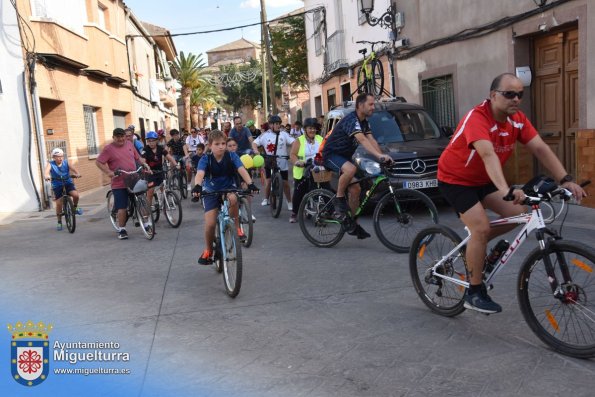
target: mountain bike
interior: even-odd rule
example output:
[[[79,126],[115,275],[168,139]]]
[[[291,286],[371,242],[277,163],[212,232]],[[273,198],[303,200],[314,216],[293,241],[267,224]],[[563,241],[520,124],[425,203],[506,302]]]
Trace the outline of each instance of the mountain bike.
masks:
[[[385,165],[381,165],[379,174],[367,176],[349,184],[349,186],[367,180],[373,180],[372,186],[367,192],[354,214],[348,213],[344,219],[337,218],[334,213],[334,201],[336,197],[335,193],[326,189],[316,189],[306,194],[301,203],[298,212],[298,221],[302,232],[308,241],[318,247],[332,247],[340,241],[345,233],[354,231],[357,225],[356,221],[380,185],[387,185],[388,190],[380,199],[374,208],[373,219],[375,233],[383,244],[388,248],[396,252],[403,253],[408,252],[412,242],[418,232],[429,225],[438,223],[438,212],[435,205],[428,196],[417,190],[398,188],[393,187],[388,176],[388,170]]]
[[[269,198],[269,203],[271,214],[274,218],[278,218],[281,212],[283,204],[284,184],[280,169],[277,164],[277,158],[285,159],[289,159],[289,156],[275,155],[264,155],[267,165],[271,170],[271,181]]]
[[[187,198],[188,194],[187,188],[188,184],[186,172],[185,168],[178,169],[177,167],[172,167],[168,174],[167,180],[167,184],[168,184],[171,190],[176,190],[180,192],[180,197],[183,199]]]
[[[367,50],[366,48],[357,51],[363,55],[362,65],[359,69],[357,75],[357,87],[351,96],[356,93],[369,93],[378,98],[384,93],[388,95],[390,94],[384,89],[384,74],[382,62],[377,57],[374,49],[375,45],[382,44],[389,44],[388,42],[382,41],[377,41],[373,42],[367,41],[358,41],[355,43],[364,44],[371,44],[371,52],[369,56],[366,56]]]
[[[164,181],[161,185],[156,187],[153,192],[153,204],[151,208],[152,212],[153,212],[154,222],[158,222],[160,216],[160,212],[163,211],[165,217],[169,225],[174,228],[180,227],[183,215],[181,202],[177,195],[169,188],[167,183]]]
[[[126,212],[126,220],[132,218],[134,222],[135,227],[141,227],[143,233],[147,239],[152,240],[155,234],[155,224],[152,212],[147,202],[146,193],[148,189],[148,185],[145,179],[142,171],[143,167],[139,167],[137,170],[129,172],[130,171],[118,170],[114,171],[115,176],[124,175],[125,184],[128,190],[128,206]],[[108,213],[110,222],[116,231],[119,231],[119,226],[117,218],[117,211],[114,207],[113,191],[109,190],[106,195]]]
[[[242,281],[242,258],[241,245],[237,233],[234,220],[230,215],[229,210],[230,206],[228,196],[229,193],[234,194],[250,194],[246,191],[237,189],[225,189],[215,192],[202,192],[201,197],[212,196],[218,196],[221,204],[220,210],[217,217],[215,237],[213,248],[214,255],[212,260],[217,272],[223,273],[224,285],[227,293],[230,297],[235,298],[239,294]],[[194,203],[200,199],[192,197]]]
[[[67,229],[70,233],[74,233],[76,228],[76,212],[72,198],[66,191],[66,182],[71,178],[78,178],[79,176],[72,175],[69,177],[55,177],[51,178],[51,181],[57,181],[61,182],[62,186],[62,198],[61,196],[62,204],[62,215],[64,215],[65,220]]]
[[[555,185],[547,192],[528,194],[524,204],[531,207],[530,213],[490,221],[491,226],[518,224],[524,225],[508,248],[503,252],[490,271],[484,271],[484,283],[491,290],[493,280],[531,233],[535,232],[539,246],[527,255],[521,265],[516,284],[518,302],[525,321],[538,338],[553,349],[565,355],[580,358],[595,357],[595,302],[591,297],[595,295],[595,280],[592,276],[595,265],[595,250],[581,243],[563,239],[558,232],[547,228],[539,204],[557,197],[567,200],[571,197],[570,191]],[[417,293],[426,306],[436,313],[450,317],[458,315],[464,311],[464,294],[469,285],[466,267],[465,249],[471,234],[462,240],[455,231],[443,225],[436,225],[421,231],[413,242],[409,258],[412,281]],[[512,187],[505,200],[513,200]]]

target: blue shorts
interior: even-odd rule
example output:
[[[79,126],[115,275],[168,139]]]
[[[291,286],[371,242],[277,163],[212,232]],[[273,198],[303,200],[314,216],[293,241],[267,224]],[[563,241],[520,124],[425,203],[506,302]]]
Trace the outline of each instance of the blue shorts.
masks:
[[[210,211],[214,209],[219,209],[221,205],[220,195],[206,195],[202,197],[202,199],[205,213],[206,212]]]
[[[114,200],[114,210],[125,209],[127,209],[128,205],[128,195],[129,197],[128,189],[124,188],[119,188],[121,189],[112,189],[113,196]]]
[[[63,195],[63,187],[64,186],[60,185],[57,187],[52,187],[52,188],[54,195],[55,200],[56,200],[60,199]],[[68,182],[64,184],[67,193],[69,193],[72,191],[76,190],[76,189],[73,183]]]
[[[349,158],[348,160],[347,158],[337,154],[328,154],[330,155],[324,156],[324,160],[323,163],[324,167],[332,171],[340,173],[342,165],[347,162],[351,162]]]

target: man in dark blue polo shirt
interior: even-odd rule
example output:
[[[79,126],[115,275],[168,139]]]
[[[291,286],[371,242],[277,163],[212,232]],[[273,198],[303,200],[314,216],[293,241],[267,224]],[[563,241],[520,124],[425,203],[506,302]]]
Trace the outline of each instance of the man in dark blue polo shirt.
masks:
[[[358,168],[350,161],[357,147],[361,144],[367,152],[375,156],[383,163],[393,161],[388,154],[383,154],[378,144],[371,133],[367,118],[374,113],[374,95],[363,93],[357,96],[355,111],[341,119],[327,137],[322,151],[322,155],[325,167],[335,172],[340,172],[337,191],[337,199],[335,205],[336,215],[341,218],[345,217],[348,208],[345,196],[347,187],[354,177]],[[349,207],[353,214],[359,205],[360,184],[354,184],[349,187]],[[366,238],[371,236],[358,224],[354,234],[359,238]]]

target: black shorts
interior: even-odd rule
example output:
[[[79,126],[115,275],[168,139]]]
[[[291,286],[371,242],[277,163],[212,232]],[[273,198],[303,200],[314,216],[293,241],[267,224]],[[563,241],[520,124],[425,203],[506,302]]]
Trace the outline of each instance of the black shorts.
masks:
[[[469,186],[449,184],[439,181],[438,186],[442,195],[458,214],[463,214],[479,202],[480,202],[488,195],[498,190],[493,183],[480,186]]]
[[[266,179],[270,179],[272,174],[272,169],[267,167],[265,167],[265,173]],[[288,170],[283,171],[282,169],[280,172],[280,173],[282,177],[282,180],[287,181],[288,179]]]

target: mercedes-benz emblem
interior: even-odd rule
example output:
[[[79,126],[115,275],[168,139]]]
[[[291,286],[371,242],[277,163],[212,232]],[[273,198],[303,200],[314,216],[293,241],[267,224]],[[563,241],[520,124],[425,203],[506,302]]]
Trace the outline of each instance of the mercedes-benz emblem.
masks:
[[[421,173],[425,172],[426,168],[426,164],[423,160],[417,159],[416,159],[412,161],[411,166],[412,171],[417,174],[421,174]]]

